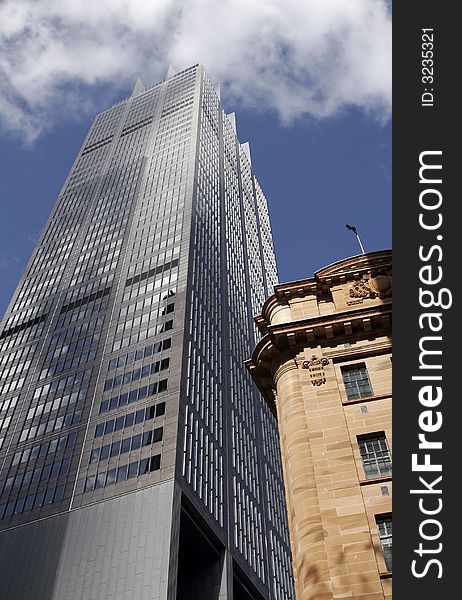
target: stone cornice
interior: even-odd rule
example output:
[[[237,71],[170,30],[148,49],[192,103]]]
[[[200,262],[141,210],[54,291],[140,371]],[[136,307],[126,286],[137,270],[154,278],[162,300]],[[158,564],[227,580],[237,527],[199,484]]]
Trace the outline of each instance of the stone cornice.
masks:
[[[365,254],[356,255],[331,264],[315,272],[315,280],[324,280],[328,278],[334,278],[340,282],[351,280],[359,277],[372,269],[391,267],[392,261],[392,254],[391,250],[382,250],[380,251],[372,252]]]
[[[368,339],[371,335],[378,336],[391,336],[391,301],[386,303],[369,307],[354,308],[346,311],[279,324],[267,325],[267,332],[257,345],[250,360],[245,363],[261,392],[271,407],[275,410],[274,373],[283,360],[295,358],[296,354],[307,347],[330,346],[353,340]],[[374,349],[361,348],[361,352],[368,352]]]
[[[387,269],[391,270],[392,260],[391,250],[384,250],[361,255],[357,255],[329,265],[316,272],[314,277],[287,283],[275,285],[274,294],[267,299],[262,308],[261,315],[255,318],[257,325],[262,333],[265,334],[267,325],[271,322],[271,313],[279,306],[294,298],[303,298],[310,295],[317,296],[324,296],[332,286],[338,284],[345,284],[349,282],[362,279],[365,275],[376,269]]]
[[[346,358],[352,359],[359,358],[381,354],[392,351],[392,345],[391,341],[379,340],[381,341],[371,342],[366,345],[362,345],[346,347],[342,347],[333,349],[326,349],[323,353],[324,357],[331,359],[335,362],[340,361]]]

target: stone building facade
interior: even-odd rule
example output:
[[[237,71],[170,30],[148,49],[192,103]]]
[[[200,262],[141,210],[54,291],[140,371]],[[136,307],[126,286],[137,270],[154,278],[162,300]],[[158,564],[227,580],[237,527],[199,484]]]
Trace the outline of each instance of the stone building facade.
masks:
[[[392,304],[391,251],[380,251],[345,259],[321,269],[313,278],[275,286],[275,292],[265,303],[256,321],[263,335],[247,365],[265,399],[277,414],[282,453],[297,600],[330,600],[340,598],[379,600],[391,597],[391,490],[392,399],[391,392],[391,308]]]

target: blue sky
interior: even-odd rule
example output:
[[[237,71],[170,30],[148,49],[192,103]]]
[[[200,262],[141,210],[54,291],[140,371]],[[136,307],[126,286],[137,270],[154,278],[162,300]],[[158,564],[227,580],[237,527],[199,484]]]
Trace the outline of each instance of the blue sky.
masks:
[[[307,277],[322,266],[360,252],[354,235],[344,227],[347,222],[357,227],[367,252],[391,247],[391,14],[384,0],[288,0],[283,4],[275,0],[255,0],[251,5],[240,0],[190,0],[187,4],[170,0],[148,3],[143,0],[102,0],[87,11],[83,2],[45,0],[41,2],[5,0],[0,6],[0,151],[1,155],[0,284],[0,315],[4,312],[95,113],[129,95],[138,75],[149,86],[163,79],[170,62],[180,70],[197,62],[203,63],[212,79],[222,81],[222,101],[227,112],[236,112],[239,140],[250,142],[254,170],[268,199],[281,282]]]

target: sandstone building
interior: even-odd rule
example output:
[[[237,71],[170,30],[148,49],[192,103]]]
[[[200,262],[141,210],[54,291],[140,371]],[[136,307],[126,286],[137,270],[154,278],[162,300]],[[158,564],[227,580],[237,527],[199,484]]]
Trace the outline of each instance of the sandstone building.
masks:
[[[391,597],[391,369],[391,251],[380,251],[345,259],[321,269],[313,278],[275,286],[274,294],[265,303],[256,321],[263,335],[247,365],[267,402],[277,414],[285,480],[297,600],[330,600],[340,598],[378,600]]]

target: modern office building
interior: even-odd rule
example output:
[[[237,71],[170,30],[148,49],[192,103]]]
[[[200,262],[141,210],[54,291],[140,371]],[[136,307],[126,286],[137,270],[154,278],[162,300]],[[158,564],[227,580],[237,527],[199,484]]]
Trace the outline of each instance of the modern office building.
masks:
[[[357,600],[380,600],[391,597],[392,518],[391,513],[391,301],[392,288],[390,251],[380,251],[350,258],[320,269],[313,278],[275,286],[274,294],[267,300],[257,321],[263,335],[247,365],[269,405],[277,413],[289,512],[289,524],[294,564],[296,600],[327,600],[350,598]]]
[[[260,396],[244,364],[259,336],[253,319],[278,280],[266,200],[252,170],[248,145],[238,143],[233,115],[224,114],[217,85],[211,83],[200,65],[177,73],[170,69],[166,80],[146,90],[139,81],[131,96],[96,116],[3,319],[0,330],[0,494],[0,599],[5,600],[292,600],[293,594],[292,572],[277,424],[270,407]]]

